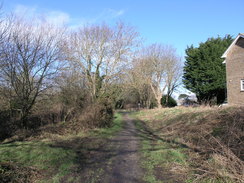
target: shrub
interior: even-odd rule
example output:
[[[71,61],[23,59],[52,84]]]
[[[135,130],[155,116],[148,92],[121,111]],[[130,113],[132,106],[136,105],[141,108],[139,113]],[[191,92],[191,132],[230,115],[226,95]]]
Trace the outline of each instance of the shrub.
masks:
[[[12,126],[9,124],[11,123],[10,118],[10,112],[6,111],[0,111],[0,127],[1,125],[0,132],[0,141],[3,140],[8,137],[11,136],[12,132],[11,128],[8,126]]]
[[[165,94],[161,99],[161,105],[164,107],[173,107],[177,106],[177,102],[170,96],[168,96],[168,103],[167,101],[167,97]]]
[[[87,106],[83,111],[81,114],[79,119],[78,120],[83,127],[84,128],[104,127],[110,127],[112,123],[113,119],[113,108],[109,101],[104,100],[100,100],[96,102]]]

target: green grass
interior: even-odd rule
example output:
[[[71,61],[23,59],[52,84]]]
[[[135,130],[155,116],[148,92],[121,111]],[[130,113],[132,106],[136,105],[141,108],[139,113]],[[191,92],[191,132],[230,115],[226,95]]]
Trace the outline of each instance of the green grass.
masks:
[[[52,182],[61,177],[68,173],[75,160],[75,153],[71,150],[67,150],[62,148],[52,147],[50,142],[32,142],[18,142],[7,144],[0,144],[0,162],[14,162],[26,167],[30,166],[43,171],[47,171],[53,174]]]
[[[169,170],[172,163],[182,164],[182,165],[186,166],[187,164],[187,157],[184,153],[184,149],[180,148],[175,149],[170,147],[170,145],[164,142],[159,141],[155,142],[154,141],[152,145],[152,142],[147,140],[143,140],[142,144],[142,151],[141,149],[143,156],[142,166],[146,171],[145,170],[146,173],[144,179],[146,182],[155,183],[160,183],[164,181],[158,179],[156,176],[156,169]]]
[[[51,140],[45,139],[45,141],[30,141],[16,142],[5,144],[0,144],[0,162],[12,162],[24,167],[32,167],[37,169],[44,173],[44,180],[40,180],[40,182],[59,182],[62,177],[70,173],[71,168],[75,166],[77,159],[77,155],[74,148],[64,148],[54,145],[56,143]],[[109,138],[113,136],[116,132],[120,130],[121,126],[122,119],[122,115],[116,112],[114,123],[111,128],[104,128],[92,130],[85,135],[82,132],[81,138],[87,136],[96,136],[100,138]],[[74,138],[74,136],[70,136],[66,137],[65,136],[60,138],[67,140],[70,138]],[[70,178],[70,182],[74,182],[75,178]]]
[[[154,151],[155,152],[151,152],[147,149],[153,148],[152,147],[149,141],[145,140],[143,140],[142,145],[142,150],[141,150],[143,154],[142,163],[141,161],[142,168],[146,170],[145,172],[146,172],[143,178],[144,180],[145,181],[151,183],[159,183],[163,182],[159,180],[158,181],[154,173],[154,171],[157,165],[161,164],[163,160],[161,157],[161,153]]]
[[[163,183],[162,177],[157,177],[156,173],[157,169],[159,169],[165,171],[169,171],[170,168],[173,163],[176,163],[180,165],[187,166],[188,166],[187,160],[187,156],[184,151],[185,151],[185,149],[181,147],[176,147],[171,144],[166,142],[162,140],[152,140],[148,139],[146,134],[142,134],[143,141],[142,139],[142,141],[140,150],[142,155],[141,162],[141,167],[145,170],[144,181],[151,183]],[[143,130],[143,126],[140,121],[136,121],[136,127],[139,129]],[[166,182],[173,181],[175,180],[165,180]]]
[[[113,125],[111,127],[105,128],[98,128],[91,131],[90,131],[89,135],[92,136],[99,136],[103,138],[110,138],[117,132],[121,129],[122,125],[122,115],[119,113],[115,113],[114,118]]]

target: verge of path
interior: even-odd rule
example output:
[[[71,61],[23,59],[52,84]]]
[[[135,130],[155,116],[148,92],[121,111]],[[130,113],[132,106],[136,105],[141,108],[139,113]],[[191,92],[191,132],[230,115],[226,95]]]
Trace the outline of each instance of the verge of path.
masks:
[[[77,139],[71,142],[66,142],[66,144],[63,142],[59,143],[62,148],[75,148],[77,151],[77,166],[73,168],[72,173],[65,176],[61,181],[63,183],[69,182],[80,183],[80,182],[85,183],[143,183],[143,171],[140,166],[140,137],[134,121],[129,117],[129,113],[126,112],[122,113],[123,120],[122,125],[122,129],[113,137],[109,139],[105,139],[100,137],[90,137],[86,139]]]

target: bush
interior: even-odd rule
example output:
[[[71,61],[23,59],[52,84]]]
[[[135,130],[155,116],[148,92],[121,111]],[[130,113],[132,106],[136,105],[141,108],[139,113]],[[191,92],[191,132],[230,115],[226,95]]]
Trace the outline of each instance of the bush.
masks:
[[[103,98],[99,100],[95,105],[99,106],[98,111],[99,117],[97,123],[98,121],[98,127],[110,127],[112,123],[113,119],[113,108],[111,102],[109,102],[109,100],[105,98]]]
[[[165,94],[161,99],[161,105],[164,107],[173,107],[177,106],[177,102],[170,96],[168,98],[168,102],[166,102],[167,100],[166,101],[167,97]]]
[[[113,108],[111,104],[108,101],[104,100],[100,100],[95,103],[91,104],[85,108],[81,114],[79,119],[78,119],[83,127],[84,128],[104,127],[110,127],[112,123],[113,119]]]

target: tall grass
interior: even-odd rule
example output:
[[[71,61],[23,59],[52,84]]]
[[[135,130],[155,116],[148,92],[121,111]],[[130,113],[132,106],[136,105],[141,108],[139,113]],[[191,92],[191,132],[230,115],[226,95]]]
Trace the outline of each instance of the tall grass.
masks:
[[[242,182],[244,179],[244,165],[243,161],[244,145],[243,139],[244,129],[244,109],[236,107],[224,108],[212,108],[208,107],[188,108],[177,107],[170,109],[160,109],[140,111],[136,115],[138,119],[146,121],[146,123],[151,129],[153,133],[171,144],[177,143],[186,146],[190,155],[188,161],[191,162],[191,168],[188,173],[193,172],[193,176],[191,180],[195,182],[220,182],[218,181],[227,182]],[[174,169],[174,165],[170,168]]]

